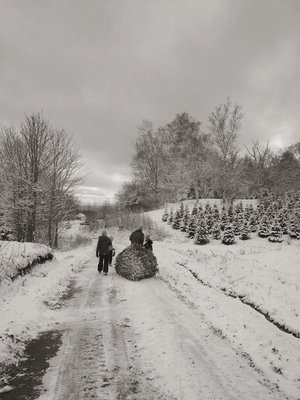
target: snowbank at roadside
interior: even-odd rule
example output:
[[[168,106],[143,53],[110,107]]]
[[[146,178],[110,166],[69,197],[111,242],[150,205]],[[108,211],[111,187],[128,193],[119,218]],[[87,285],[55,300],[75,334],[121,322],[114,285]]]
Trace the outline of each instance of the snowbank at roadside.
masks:
[[[46,245],[35,243],[22,243],[15,241],[0,241],[0,285],[2,280],[6,278],[10,279],[15,277],[21,273],[26,269],[34,265],[34,264],[42,262],[52,258],[52,249]],[[1,286],[0,289],[1,292]]]
[[[63,298],[67,295],[75,275],[84,265],[94,253],[92,246],[88,246],[73,250],[70,252],[56,252],[53,260],[37,266],[26,275],[17,277],[14,281],[6,280],[1,289],[0,300],[1,317],[0,324],[0,368],[11,363],[17,363],[24,350],[24,345],[26,341],[33,339],[43,330],[53,328],[53,324],[59,317],[58,313],[64,313],[61,309],[63,305]]]

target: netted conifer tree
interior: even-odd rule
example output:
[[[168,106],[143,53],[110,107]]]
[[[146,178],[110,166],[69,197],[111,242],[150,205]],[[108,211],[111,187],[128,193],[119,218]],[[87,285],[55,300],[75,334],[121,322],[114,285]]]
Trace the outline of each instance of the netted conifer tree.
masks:
[[[223,232],[222,241],[223,244],[230,245],[234,243],[235,239],[235,237],[233,229],[232,224],[228,223],[225,227]]]

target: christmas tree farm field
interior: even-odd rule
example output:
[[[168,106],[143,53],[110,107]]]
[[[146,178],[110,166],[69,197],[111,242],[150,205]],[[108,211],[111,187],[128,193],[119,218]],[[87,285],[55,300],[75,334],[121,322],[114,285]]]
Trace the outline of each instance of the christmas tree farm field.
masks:
[[[232,244],[226,247],[220,238],[214,239],[213,233],[199,231],[199,235],[207,237],[205,244],[201,245],[198,235],[194,241],[188,233],[173,228],[171,224],[161,221],[170,236],[162,242],[154,242],[154,252],[158,260],[160,275],[201,311],[218,332],[249,356],[253,363],[264,371],[272,379],[287,388],[291,387],[299,389],[300,329],[300,241],[292,238],[290,234],[281,232],[279,236],[273,227],[268,233],[276,240],[261,237],[258,233],[242,227],[241,233],[237,234],[233,231],[228,237],[233,237]],[[164,209],[149,212],[148,214],[157,224],[161,220]],[[208,229],[210,221],[207,217],[204,227]],[[189,200],[189,211],[193,210],[193,203]],[[275,222],[272,226],[278,227],[279,223]],[[177,204],[174,209],[181,206]]]

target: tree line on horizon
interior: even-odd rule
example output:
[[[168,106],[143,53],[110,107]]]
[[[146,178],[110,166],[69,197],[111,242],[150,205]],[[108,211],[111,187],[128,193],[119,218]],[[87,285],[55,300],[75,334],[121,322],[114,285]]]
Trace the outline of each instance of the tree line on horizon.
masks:
[[[241,154],[238,140],[243,118],[242,107],[237,104],[232,104],[229,97],[225,103],[218,105],[208,117],[208,129],[204,131],[200,122],[185,112],[177,114],[171,122],[156,129],[151,121],[145,119],[138,128],[138,136],[134,144],[131,162],[132,180],[123,184],[116,196],[118,205],[131,211],[152,209],[162,205],[167,202],[175,202],[183,199],[218,198],[230,203],[237,198],[256,198],[261,189],[267,189],[279,194],[291,190],[300,191],[300,141],[276,153],[272,152],[268,143],[264,146],[257,141],[252,143],[252,148],[245,147],[245,152]]]
[[[77,202],[73,192],[74,187],[81,181],[80,170],[80,155],[70,136],[62,129],[53,128],[40,112],[26,116],[19,128],[2,126],[0,130],[0,226],[3,225],[4,233],[10,232],[10,240],[14,239],[20,241],[46,243],[52,247],[57,247],[57,243],[60,223],[68,219],[77,212]]]

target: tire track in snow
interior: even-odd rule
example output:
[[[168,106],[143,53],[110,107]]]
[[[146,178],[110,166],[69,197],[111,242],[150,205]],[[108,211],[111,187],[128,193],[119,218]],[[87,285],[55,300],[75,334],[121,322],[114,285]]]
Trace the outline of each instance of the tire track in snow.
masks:
[[[300,332],[296,332],[291,330],[290,329],[274,320],[268,313],[264,311],[258,306],[245,298],[246,297],[232,291],[229,291],[225,288],[219,288],[221,289],[216,288],[207,282],[201,279],[198,274],[182,263],[177,262],[178,265],[184,268],[191,273],[194,278],[204,286],[209,287],[209,288],[224,294],[228,297],[239,299],[242,303],[250,307],[254,310],[260,314],[265,317],[265,319],[269,322],[274,326],[281,330],[282,332],[290,334],[299,340],[300,337]]]

